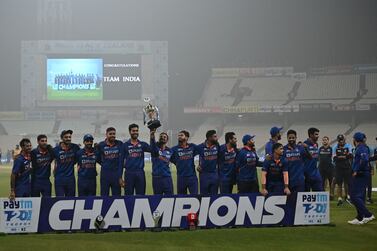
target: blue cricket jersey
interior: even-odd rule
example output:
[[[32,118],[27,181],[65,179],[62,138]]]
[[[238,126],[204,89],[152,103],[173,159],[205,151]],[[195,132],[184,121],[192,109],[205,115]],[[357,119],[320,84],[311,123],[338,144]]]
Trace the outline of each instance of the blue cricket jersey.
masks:
[[[207,141],[203,143],[198,145],[197,149],[199,153],[199,164],[201,168],[201,172],[204,173],[216,173],[217,171],[218,157],[219,149],[219,145],[216,145],[208,146]]]
[[[291,146],[288,144],[284,146],[284,153],[283,155],[286,161],[287,161],[289,177],[289,182],[290,186],[294,186],[296,185],[303,184],[305,179],[304,174],[304,157],[308,154],[304,148],[304,147],[297,145]]]
[[[54,159],[54,157],[53,153],[47,150],[47,149],[44,151],[38,147],[31,151],[31,156],[33,168],[32,171],[32,178],[33,180],[38,179],[49,179],[51,175],[51,164]]]
[[[369,161],[369,148],[363,143],[361,144],[360,144],[356,147],[354,155],[354,160],[352,166],[352,171],[355,172],[361,173],[365,173],[365,174],[370,172]]]
[[[226,144],[220,146],[219,153],[218,162],[219,168],[220,180],[225,181],[234,181],[235,179],[236,163],[236,158],[238,150],[233,148],[229,149],[228,149]]]
[[[144,164],[145,166],[144,157],[144,153],[146,152],[150,152],[151,150],[149,145],[145,142],[137,140],[136,144],[131,143],[131,140],[129,140],[123,144],[123,152],[125,161],[125,166],[126,172],[139,172],[144,170]]]
[[[273,159],[269,160],[265,160],[263,164],[262,171],[263,171],[267,172],[266,179],[266,184],[269,185],[284,184],[284,179],[283,172],[289,171],[288,170],[288,164],[284,157],[279,158],[281,159],[275,160]]]
[[[171,149],[172,153],[171,162],[175,164],[177,169],[177,176],[182,177],[196,176],[194,160],[195,157],[198,153],[197,147],[194,143],[190,143],[185,147],[183,147],[179,145],[175,146]]]
[[[15,182],[15,187],[26,185],[30,185],[30,174],[32,167],[31,161],[31,157],[20,154],[14,161],[12,170],[12,174],[16,175]]]
[[[69,178],[74,178],[74,166],[76,163],[76,153],[80,150],[79,146],[73,143],[71,143],[68,147],[67,149],[63,149],[61,144],[60,144],[53,149],[55,162],[55,180],[58,181],[63,180]]]
[[[263,166],[263,163],[259,161],[259,158],[256,153],[255,150],[250,148],[246,146],[244,146],[240,151],[237,156],[236,159],[237,177],[238,181],[252,181],[257,180],[257,166]]]
[[[171,156],[172,156],[172,152],[169,147],[162,148],[158,146],[158,145],[155,140],[156,139],[151,139],[150,142],[152,161],[152,176],[156,176],[169,177],[171,176],[171,173],[169,165]]]
[[[122,152],[123,148],[123,144],[120,140],[115,140],[113,144],[111,144],[105,140],[99,143],[98,142],[96,153],[97,157],[97,161],[101,166],[101,170],[100,172],[101,178],[112,178],[115,176],[119,178],[122,176],[123,166],[123,157]]]
[[[266,143],[265,148],[265,154],[272,155],[273,153],[272,149],[274,144],[277,143],[271,139]]]
[[[319,171],[317,164],[318,163],[319,155],[319,150],[318,145],[317,143],[313,143],[310,139],[308,139],[303,143],[307,144],[308,148],[307,149],[311,156],[304,156],[304,171],[306,176],[313,179],[319,178],[321,177]]]
[[[97,158],[96,153],[94,149],[87,149],[83,148],[77,152],[76,159],[77,157],[78,176],[84,178],[95,178],[97,175],[96,166]]]

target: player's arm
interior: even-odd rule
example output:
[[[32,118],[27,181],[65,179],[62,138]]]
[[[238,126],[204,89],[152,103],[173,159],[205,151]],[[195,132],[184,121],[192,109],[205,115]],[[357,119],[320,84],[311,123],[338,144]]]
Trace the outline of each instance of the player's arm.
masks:
[[[21,165],[21,163],[17,158],[14,162],[10,178],[10,194],[9,198],[10,200],[14,200],[15,196],[15,188],[16,178],[20,171]]]
[[[290,195],[291,193],[289,187],[289,175],[288,171],[283,171],[284,185],[284,192],[286,195]]]
[[[119,174],[118,172],[119,181],[119,185],[124,188],[125,186],[125,180],[123,180],[123,171],[125,163],[126,149],[125,144],[123,143],[120,148],[118,160],[118,166]]]
[[[156,129],[150,131],[150,150],[152,157],[158,157],[158,153],[159,151],[156,143],[155,136]]]
[[[264,197],[265,196],[269,193],[268,192],[266,188],[267,173],[268,169],[268,161],[265,161],[262,169],[261,178],[261,186],[262,188],[261,193]]]

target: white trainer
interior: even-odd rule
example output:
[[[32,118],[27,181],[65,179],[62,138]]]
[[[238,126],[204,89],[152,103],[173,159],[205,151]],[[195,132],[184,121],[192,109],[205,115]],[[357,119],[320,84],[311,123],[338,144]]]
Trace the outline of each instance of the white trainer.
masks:
[[[363,221],[364,225],[365,224],[375,219],[375,217],[376,216],[372,215],[369,217],[364,217],[362,221]]]
[[[364,221],[363,220],[359,221],[356,217],[355,219],[348,221],[348,224],[355,225],[360,225],[364,224]]]

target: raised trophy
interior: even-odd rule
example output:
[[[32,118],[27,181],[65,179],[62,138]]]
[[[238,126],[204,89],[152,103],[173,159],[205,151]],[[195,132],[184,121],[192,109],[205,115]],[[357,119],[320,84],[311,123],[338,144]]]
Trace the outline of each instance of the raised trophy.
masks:
[[[149,97],[145,97],[143,101],[149,104],[143,108],[144,120],[144,125],[147,124],[147,127],[151,130],[157,129],[157,128],[161,126],[161,123],[159,119],[159,114],[158,107],[150,103],[150,99]]]

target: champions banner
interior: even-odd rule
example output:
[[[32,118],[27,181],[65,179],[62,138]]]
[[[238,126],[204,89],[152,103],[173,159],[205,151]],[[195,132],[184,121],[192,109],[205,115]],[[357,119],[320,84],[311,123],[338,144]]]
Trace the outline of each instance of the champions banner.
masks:
[[[302,192],[288,196],[282,195],[274,195],[266,197],[255,194],[247,194],[241,195],[237,194],[206,196],[134,196],[112,197],[32,198],[21,198],[11,202],[7,199],[0,199],[1,205],[0,232],[11,233],[68,231],[86,231],[95,229],[95,221],[98,216],[103,216],[103,230],[114,231],[124,229],[139,229],[154,228],[156,223],[154,217],[156,212],[161,216],[160,223],[160,228],[188,228],[187,217],[188,213],[196,213],[198,218],[198,227],[212,228],[217,227],[242,226],[248,227],[259,226],[283,226],[328,224],[330,220],[329,196],[328,192]]]

